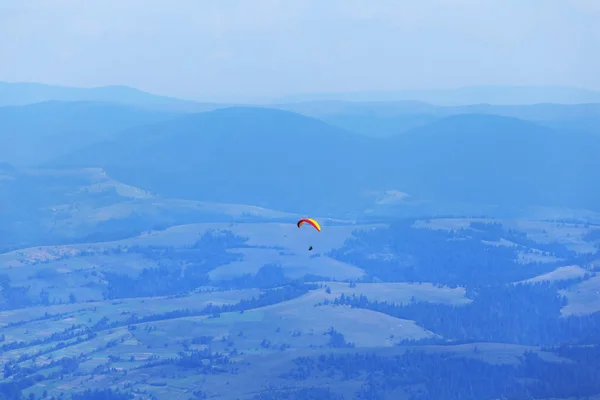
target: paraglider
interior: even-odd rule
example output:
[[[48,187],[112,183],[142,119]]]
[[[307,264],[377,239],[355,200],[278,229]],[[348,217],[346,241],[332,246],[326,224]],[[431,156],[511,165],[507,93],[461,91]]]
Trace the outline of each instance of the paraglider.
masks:
[[[321,228],[318,222],[315,220],[311,218],[308,218],[304,219],[300,219],[297,223],[298,228],[299,228],[306,223],[312,226],[318,231],[320,232],[321,230]],[[314,250],[313,249],[312,245],[310,245],[308,250],[310,251]]]

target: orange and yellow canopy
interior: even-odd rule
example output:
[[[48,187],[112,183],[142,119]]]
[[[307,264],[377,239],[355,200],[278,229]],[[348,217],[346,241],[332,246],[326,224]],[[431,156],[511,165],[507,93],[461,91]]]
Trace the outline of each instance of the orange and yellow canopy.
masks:
[[[297,223],[298,228],[300,228],[303,224],[307,223],[311,225],[316,229],[321,232],[321,228],[319,224],[316,220],[309,218],[305,218],[307,219],[300,219]]]

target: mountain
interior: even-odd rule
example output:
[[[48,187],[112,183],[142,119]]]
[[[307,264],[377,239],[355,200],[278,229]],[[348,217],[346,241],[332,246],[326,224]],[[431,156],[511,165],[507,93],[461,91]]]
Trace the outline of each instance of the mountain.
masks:
[[[190,115],[150,126],[132,130],[111,140],[58,159],[48,164],[54,166],[102,166],[115,178],[168,196],[222,202],[234,199],[238,202],[269,207],[273,204],[281,205],[286,210],[316,211],[326,205],[327,209],[344,204],[348,196],[358,197],[356,182],[363,182],[367,177],[360,173],[363,164],[370,161],[364,156],[373,152],[368,148],[376,143],[365,137],[347,132],[314,119],[289,112],[255,107],[237,107]]]
[[[55,157],[68,153],[109,137],[119,131],[141,125],[159,122],[181,115],[180,113],[150,110],[128,105],[100,102],[66,102],[52,101],[23,106],[14,106],[0,107],[0,160],[18,165],[34,165]]]
[[[211,201],[253,204],[280,209],[309,212],[342,212],[366,207],[373,202],[367,199],[373,191],[395,190],[408,194],[411,201],[432,201],[439,204],[481,203],[507,207],[546,206],[577,207],[598,210],[600,202],[600,188],[595,183],[600,181],[600,137],[582,134],[572,135],[513,118],[474,114],[451,116],[391,138],[377,140],[350,133],[317,120],[284,111],[258,108],[231,108],[187,116],[136,130],[53,161],[48,165],[73,167],[94,166],[105,168],[115,178],[166,196]]]
[[[374,137],[387,137],[410,130],[449,116],[463,114],[486,114],[513,117],[538,123],[545,126],[567,130],[600,133],[600,103],[578,104],[554,104],[508,105],[477,104],[462,106],[437,106],[421,102],[405,101],[356,102],[348,101],[314,101],[310,102],[281,104],[272,107],[299,113],[320,119],[332,125],[354,132]]]
[[[125,86],[105,86],[89,88],[72,87],[34,83],[24,83],[0,82],[0,106],[11,105],[22,105],[54,100],[69,101],[91,101],[114,102],[142,105],[175,104],[182,105],[189,104],[194,102],[163,96],[155,95],[133,88]]]
[[[342,129],[371,136],[384,137],[404,132],[430,123],[442,117],[465,113],[482,113],[516,117],[559,129],[592,132],[600,132],[600,93],[575,88],[555,87],[471,87],[448,90],[420,90],[376,93],[332,94],[292,96],[270,103],[263,103],[263,107],[285,110],[316,118]],[[0,82],[0,105],[23,105],[47,101],[78,101],[119,103],[133,105],[149,111],[180,113],[204,112],[224,108],[249,106],[242,104],[204,103],[154,95],[127,86],[108,86],[93,88],[80,88],[48,85],[33,83],[12,83]]]
[[[596,134],[600,134],[600,103],[564,104],[538,104],[515,106],[504,106],[484,104],[447,108],[446,112],[456,114],[465,113],[491,114],[517,118],[538,123],[542,125],[563,130],[567,130],[575,132],[587,132]]]
[[[315,117],[335,115],[355,114],[359,115],[388,116],[424,114],[439,114],[442,107],[422,102],[414,101],[370,101],[360,102],[332,100],[330,101],[312,101],[296,103],[285,103],[269,105],[270,108],[281,109]]]
[[[279,98],[276,102],[287,103],[323,100],[339,100],[364,102],[385,101],[419,101],[439,105],[453,106],[486,103],[501,105],[518,105],[542,103],[562,103],[567,104],[590,103],[600,103],[600,92],[579,88],[555,86],[472,86],[453,89],[425,90],[373,91],[342,93],[321,93],[294,95]]]
[[[390,136],[432,122],[439,118],[441,107],[421,102],[411,101],[369,102],[334,101],[313,101],[309,102],[279,104],[268,106],[273,108],[290,111],[319,119],[332,125],[349,131],[373,137],[381,137]]]
[[[550,129],[517,119],[497,116],[472,114],[452,116],[387,141],[387,149],[401,149],[401,168],[397,171],[396,182],[402,182],[404,191],[440,201],[458,201],[462,202],[519,206],[536,205],[599,209],[600,191],[596,183],[600,178],[600,159],[595,155],[600,149],[600,137],[582,134],[574,135]]]

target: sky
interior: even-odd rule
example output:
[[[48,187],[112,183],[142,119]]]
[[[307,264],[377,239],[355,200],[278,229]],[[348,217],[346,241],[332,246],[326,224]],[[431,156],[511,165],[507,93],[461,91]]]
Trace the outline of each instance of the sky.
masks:
[[[127,85],[155,93],[197,100],[246,100],[305,93],[344,92],[414,89],[441,89],[475,85],[561,85],[600,90],[600,0],[171,0],[0,0],[0,81],[33,82],[87,87],[107,85]]]

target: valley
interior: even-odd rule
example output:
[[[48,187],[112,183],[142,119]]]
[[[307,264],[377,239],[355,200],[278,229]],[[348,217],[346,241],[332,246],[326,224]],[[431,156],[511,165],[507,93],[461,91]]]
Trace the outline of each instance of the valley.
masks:
[[[116,116],[74,146],[73,131],[48,128],[53,147],[30,148],[26,158],[11,150],[0,166],[0,394],[9,400],[240,399],[390,399],[569,399],[600,394],[597,358],[600,330],[600,214],[596,187],[599,138],[579,130],[576,137],[534,119],[548,117],[546,107],[442,107],[410,105],[437,116],[398,135],[368,135],[338,126],[314,110],[362,115],[357,109],[403,110],[412,118],[419,118],[408,105],[362,104],[301,104],[266,107],[217,107],[195,114],[192,104],[130,106],[65,102],[22,107],[23,115],[48,115],[48,106],[60,110],[50,123],[71,124],[83,106],[86,120],[106,112]],[[14,122],[16,113],[2,109],[12,122],[35,137],[40,127]],[[317,220],[323,231],[295,224],[306,216]],[[557,106],[561,118],[569,119],[577,106]]]

